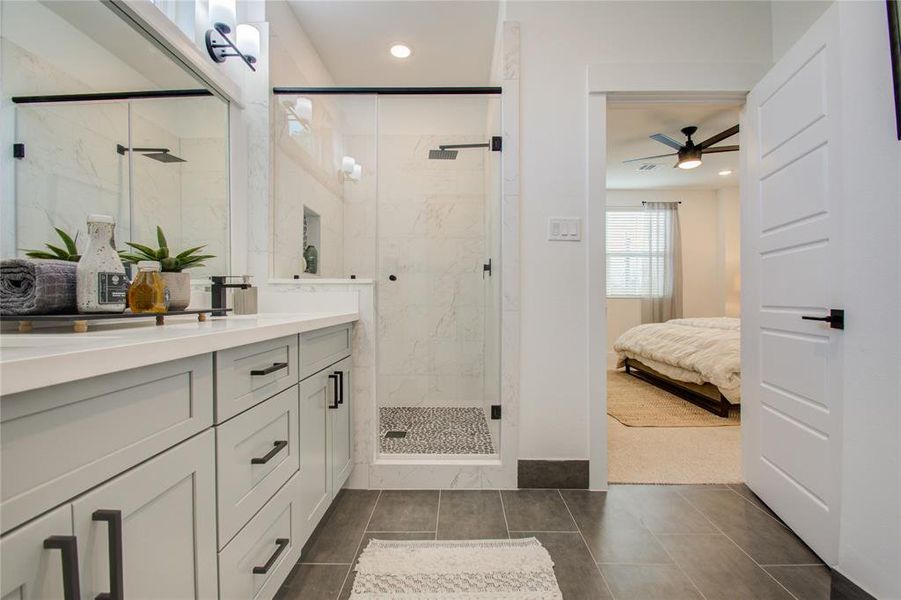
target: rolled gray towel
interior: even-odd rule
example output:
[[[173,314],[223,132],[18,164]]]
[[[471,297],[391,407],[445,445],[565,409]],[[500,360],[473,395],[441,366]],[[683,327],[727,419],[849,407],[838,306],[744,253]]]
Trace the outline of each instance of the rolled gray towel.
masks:
[[[0,261],[0,313],[7,315],[20,315],[66,313],[76,313],[76,262],[56,260],[42,260],[13,258]]]

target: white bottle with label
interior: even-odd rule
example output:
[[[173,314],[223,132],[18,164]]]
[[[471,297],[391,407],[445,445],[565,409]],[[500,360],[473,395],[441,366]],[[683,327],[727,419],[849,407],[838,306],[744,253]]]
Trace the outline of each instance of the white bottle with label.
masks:
[[[125,309],[129,283],[124,266],[113,245],[114,218],[106,215],[88,215],[87,226],[89,239],[87,247],[77,265],[77,306],[80,313],[122,313]]]

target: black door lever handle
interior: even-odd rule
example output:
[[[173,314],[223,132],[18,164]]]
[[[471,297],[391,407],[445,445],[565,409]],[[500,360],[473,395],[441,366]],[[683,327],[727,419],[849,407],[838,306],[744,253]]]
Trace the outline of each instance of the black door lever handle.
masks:
[[[844,318],[844,309],[830,309],[830,315],[821,317],[806,315],[802,315],[802,320],[820,321],[829,323],[831,328],[843,330],[845,325]]]

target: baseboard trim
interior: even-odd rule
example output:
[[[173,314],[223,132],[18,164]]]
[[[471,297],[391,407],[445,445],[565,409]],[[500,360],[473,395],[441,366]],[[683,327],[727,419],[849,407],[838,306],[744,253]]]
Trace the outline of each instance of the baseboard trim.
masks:
[[[589,460],[518,460],[518,488],[549,488],[572,489],[589,489]]]
[[[865,591],[850,580],[834,569],[831,569],[831,585],[830,600],[876,600],[876,598]]]

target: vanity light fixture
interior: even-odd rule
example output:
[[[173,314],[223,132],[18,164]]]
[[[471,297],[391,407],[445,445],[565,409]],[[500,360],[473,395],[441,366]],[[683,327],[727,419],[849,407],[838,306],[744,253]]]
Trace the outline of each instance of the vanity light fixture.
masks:
[[[411,56],[412,52],[411,48],[405,44],[399,42],[394,44],[390,48],[390,52],[393,57],[400,59],[405,59]]]
[[[355,164],[352,172],[349,178],[354,182],[360,181],[362,174],[362,165],[358,164]]]
[[[248,25],[241,25],[236,28],[236,17],[235,0],[209,0],[209,15],[211,27],[205,34],[206,47],[211,58],[217,63],[225,62],[228,57],[238,56],[251,70],[256,71],[253,65],[256,61],[259,53],[260,43],[259,31],[255,27]],[[236,29],[237,43],[233,42],[229,35]]]
[[[356,162],[354,158],[350,156],[344,156],[342,159],[342,165],[341,169],[343,173],[347,176],[352,175]]]

